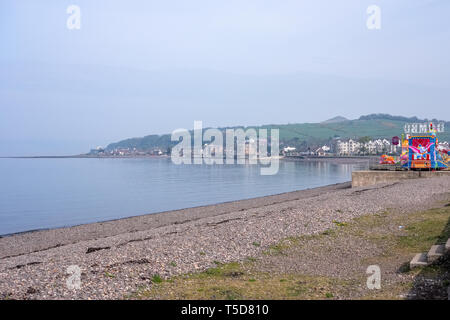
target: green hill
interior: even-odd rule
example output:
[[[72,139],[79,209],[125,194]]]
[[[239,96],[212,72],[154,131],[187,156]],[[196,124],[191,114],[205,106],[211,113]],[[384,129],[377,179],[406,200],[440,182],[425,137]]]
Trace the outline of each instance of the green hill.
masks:
[[[280,129],[280,145],[284,146],[288,145],[297,147],[300,150],[304,150],[328,143],[337,138],[343,139],[367,137],[374,138],[385,138],[390,139],[394,136],[401,136],[405,123],[418,123],[428,121],[427,119],[419,119],[416,117],[409,118],[384,114],[371,114],[373,115],[362,116],[358,119],[354,120],[350,120],[340,117],[335,117],[340,121],[327,121],[320,123],[308,123],[288,124],[278,125],[274,124],[255,127],[245,127],[245,129],[250,128]],[[111,150],[118,148],[126,148],[142,150],[148,150],[154,148],[160,148],[165,150],[176,143],[170,141],[170,134],[164,135],[151,135],[140,138],[127,139],[108,145],[106,149]],[[440,141],[450,141],[450,134],[446,132],[438,134]],[[429,121],[444,122],[447,128],[450,123],[446,121],[439,121],[435,119]],[[232,128],[244,128],[239,125]],[[224,130],[227,128],[218,128]]]

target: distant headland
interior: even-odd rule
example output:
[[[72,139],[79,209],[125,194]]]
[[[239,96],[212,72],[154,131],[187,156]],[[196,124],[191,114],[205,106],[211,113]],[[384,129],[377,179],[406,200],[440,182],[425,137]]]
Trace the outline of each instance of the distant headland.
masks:
[[[428,119],[421,119],[414,117],[395,116],[387,114],[371,114],[362,116],[358,119],[350,120],[341,116],[337,116],[319,123],[305,123],[271,124],[256,126],[238,126],[217,128],[221,130],[240,128],[247,129],[252,128],[257,129],[279,129],[280,137],[280,150],[288,151],[293,150],[304,155],[313,155],[324,151],[334,153],[338,141],[351,139],[356,140],[388,140],[403,133],[405,124],[410,123],[433,122],[437,123],[450,124],[446,120]],[[113,157],[136,156],[168,156],[176,142],[171,141],[171,134],[153,135],[131,138],[108,144],[106,147],[99,147],[92,149],[89,153],[79,156],[106,156]],[[439,136],[442,141],[450,141],[450,132],[442,132]]]

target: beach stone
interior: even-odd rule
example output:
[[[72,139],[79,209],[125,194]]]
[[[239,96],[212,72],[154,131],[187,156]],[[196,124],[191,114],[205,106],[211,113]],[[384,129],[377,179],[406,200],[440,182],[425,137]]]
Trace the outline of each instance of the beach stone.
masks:
[[[428,261],[429,262],[431,263],[439,259],[445,252],[445,245],[433,245],[430,249],[427,255]]]
[[[410,263],[410,267],[411,269],[419,267],[424,267],[429,265],[428,259],[426,253],[419,253],[414,256]]]

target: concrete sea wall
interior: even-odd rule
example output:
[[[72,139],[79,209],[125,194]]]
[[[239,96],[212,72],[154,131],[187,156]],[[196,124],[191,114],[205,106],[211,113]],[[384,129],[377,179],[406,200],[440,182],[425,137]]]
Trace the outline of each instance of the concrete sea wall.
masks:
[[[406,179],[429,178],[443,176],[450,176],[450,171],[446,170],[447,171],[392,171],[370,170],[365,171],[356,171],[352,173],[352,187],[358,187],[369,186],[384,183],[394,182]]]

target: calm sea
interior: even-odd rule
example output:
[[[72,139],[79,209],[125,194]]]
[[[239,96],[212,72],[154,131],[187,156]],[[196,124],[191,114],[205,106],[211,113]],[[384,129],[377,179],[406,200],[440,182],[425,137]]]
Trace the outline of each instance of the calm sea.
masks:
[[[351,180],[351,171],[366,168],[365,164],[337,164],[321,162],[281,162],[278,174],[271,176],[261,176],[259,165],[174,165],[168,158],[142,159],[0,159],[0,176],[2,180],[0,187],[0,234],[6,234],[37,229],[58,227],[74,225],[197,206],[250,198],[327,185]]]

